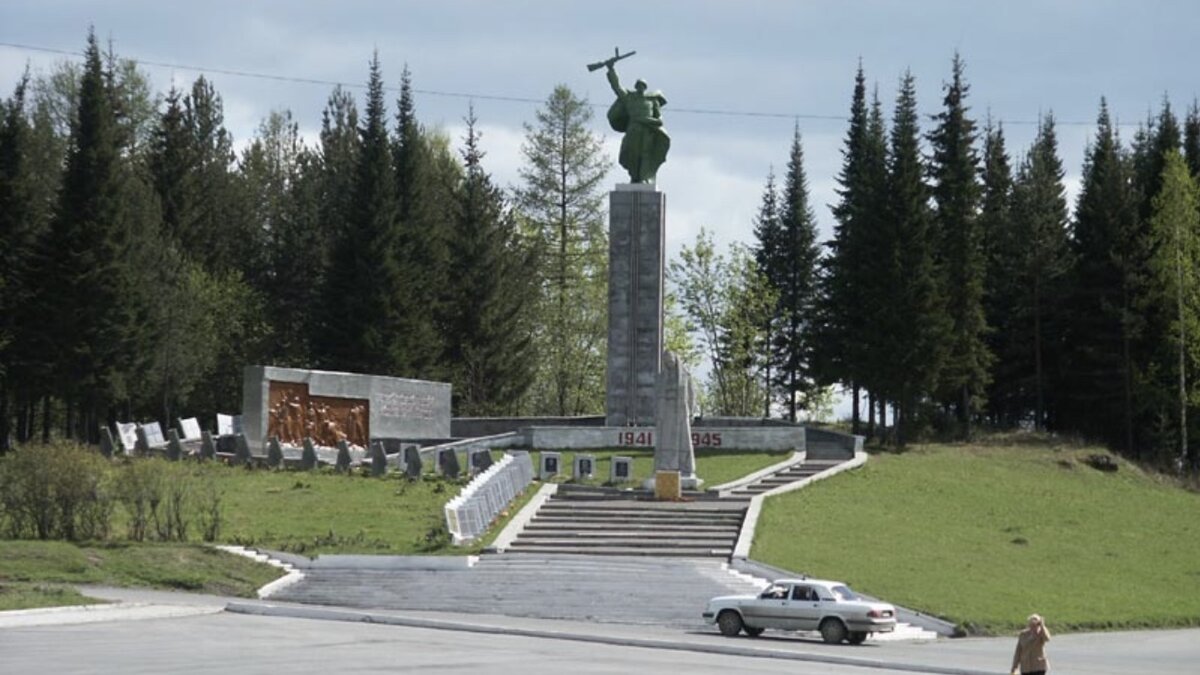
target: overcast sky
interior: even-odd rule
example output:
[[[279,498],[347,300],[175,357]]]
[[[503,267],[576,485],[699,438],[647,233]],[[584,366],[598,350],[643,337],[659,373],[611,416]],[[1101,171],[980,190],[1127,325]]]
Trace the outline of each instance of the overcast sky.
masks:
[[[123,56],[141,61],[156,88],[186,87],[203,71],[224,98],[227,128],[242,145],[270,109],[291,109],[307,138],[314,138],[331,85],[236,75],[231,71],[352,85],[360,96],[373,49],[378,51],[387,85],[396,86],[405,63],[412,72],[418,119],[460,138],[468,106],[472,101],[483,132],[484,165],[503,186],[517,182],[523,127],[556,84],[564,83],[597,106],[593,126],[614,156],[618,137],[606,128],[603,113],[612,97],[602,72],[588,73],[584,64],[610,56],[614,46],[639,52],[617,67],[627,84],[640,76],[666,95],[665,121],[673,146],[658,180],[666,196],[669,249],[692,242],[701,225],[715,231],[719,242],[750,241],[752,221],[768,170],[783,172],[794,124],[802,131],[812,201],[824,238],[830,232],[833,191],[858,59],[890,115],[899,78],[907,67],[915,76],[922,115],[937,113],[955,50],[964,58],[972,114],[1004,122],[1013,162],[1029,146],[1039,114],[1052,110],[1060,123],[1060,148],[1072,197],[1101,96],[1105,95],[1126,139],[1166,95],[1181,114],[1196,98],[1200,3],[1185,0],[1063,0],[753,1],[440,1],[340,2],[3,0],[0,12],[0,95],[8,96],[27,62],[36,73],[71,55],[42,50],[82,51],[89,24]],[[613,182],[627,180],[619,168],[610,177]]]
[[[767,171],[783,169],[794,123],[803,135],[813,203],[824,234],[829,232],[833,186],[857,62],[861,58],[871,84],[877,85],[889,116],[900,74],[909,67],[917,79],[919,107],[924,114],[936,113],[955,50],[964,56],[973,114],[1004,121],[1012,154],[1027,148],[1039,113],[1052,110],[1061,123],[1061,152],[1073,191],[1101,95],[1106,96],[1127,137],[1166,94],[1181,113],[1197,95],[1196,59],[1200,4],[1186,0],[1102,1],[800,1],[484,2],[323,2],[6,0],[0,10],[0,93],[7,97],[27,62],[36,73],[69,56],[30,48],[81,52],[89,24],[123,56],[141,60],[155,87],[186,86],[204,70],[224,98],[227,127],[244,144],[270,109],[290,109],[311,139],[332,86],[231,75],[231,71],[350,84],[361,95],[372,51],[378,49],[387,83],[395,87],[404,64],[412,70],[419,119],[459,137],[469,102],[473,102],[482,127],[486,166],[504,186],[516,182],[523,127],[555,85],[563,82],[598,106],[594,126],[614,150],[618,135],[605,129],[603,109],[612,99],[602,72],[589,73],[583,65],[609,55],[615,45],[639,52],[617,67],[627,82],[641,76],[669,98],[664,117],[674,144],[658,180],[668,199],[668,229],[672,248],[693,240],[700,225],[717,231],[720,241],[747,240]],[[744,116],[693,111],[739,112]],[[610,179],[625,180],[619,168]]]

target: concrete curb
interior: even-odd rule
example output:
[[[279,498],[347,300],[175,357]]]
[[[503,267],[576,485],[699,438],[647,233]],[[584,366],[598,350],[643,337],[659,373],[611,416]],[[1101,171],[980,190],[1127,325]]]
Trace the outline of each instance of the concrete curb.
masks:
[[[493,542],[485,551],[501,553],[511,546],[520,533],[536,514],[541,507],[558,491],[559,483],[545,483],[530,500],[521,511],[515,515],[493,541]]]
[[[277,559],[268,554],[240,546],[228,545],[218,545],[214,548],[236,555],[249,558],[261,563],[265,563],[283,570],[285,575],[259,588],[256,593],[259,598],[266,598],[278,591],[295,584],[304,579],[305,575],[291,564]]]
[[[614,636],[500,626],[410,617],[384,613],[339,609],[232,602],[225,607],[228,612],[247,615],[364,623],[476,633],[564,640],[628,647],[633,647],[810,662],[898,671],[947,675],[995,675],[990,671],[985,671],[920,665],[765,648],[743,647],[732,645],[697,643],[625,636]]]
[[[0,612],[0,629],[7,628],[66,625],[114,621],[121,621],[178,618],[220,613],[222,607],[186,606],[119,602],[113,603],[15,610]]]
[[[753,483],[765,477],[792,467],[805,461],[807,453],[806,451],[793,452],[790,458],[733,481],[709,488],[708,491],[722,493],[721,496],[727,496],[723,494],[740,487]]]

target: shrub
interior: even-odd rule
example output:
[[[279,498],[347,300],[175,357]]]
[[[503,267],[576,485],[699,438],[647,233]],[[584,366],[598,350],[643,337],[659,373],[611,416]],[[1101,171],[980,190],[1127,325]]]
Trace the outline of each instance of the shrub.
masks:
[[[19,447],[0,461],[0,501],[9,538],[67,539],[72,541],[108,535],[112,504],[108,489],[108,463],[99,455],[73,442],[60,441],[45,445],[28,445]]]
[[[127,537],[134,541],[144,541],[152,524],[157,518],[158,508],[163,499],[164,481],[163,470],[164,462],[156,459],[131,461],[121,468],[116,479],[116,494],[118,499],[124,506],[128,516]]]

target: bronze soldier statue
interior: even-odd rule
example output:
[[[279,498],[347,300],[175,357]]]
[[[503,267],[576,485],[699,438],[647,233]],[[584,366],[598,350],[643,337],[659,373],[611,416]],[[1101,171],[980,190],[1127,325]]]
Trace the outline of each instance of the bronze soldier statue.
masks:
[[[616,49],[614,56],[606,60],[588,65],[590,72],[605,66],[607,78],[617,98],[608,110],[607,116],[611,127],[616,131],[624,133],[619,152],[619,164],[629,172],[631,183],[654,183],[658,169],[665,161],[670,145],[670,139],[663,127],[661,108],[666,105],[665,95],[658,91],[647,91],[647,83],[641,79],[637,80],[633,90],[627,90],[622,87],[615,69],[615,62],[632,55],[636,52],[621,54]]]

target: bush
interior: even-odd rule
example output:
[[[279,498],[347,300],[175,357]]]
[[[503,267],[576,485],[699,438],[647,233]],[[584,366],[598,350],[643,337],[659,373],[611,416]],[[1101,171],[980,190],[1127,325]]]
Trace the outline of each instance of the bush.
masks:
[[[28,445],[19,447],[0,461],[0,503],[3,507],[2,518],[9,538],[64,539],[74,541],[107,536],[112,513],[112,501],[109,492],[108,463],[100,455],[72,442],[59,441],[46,445]]]

